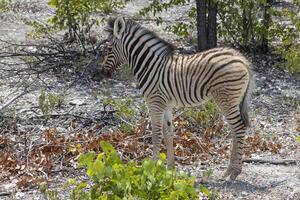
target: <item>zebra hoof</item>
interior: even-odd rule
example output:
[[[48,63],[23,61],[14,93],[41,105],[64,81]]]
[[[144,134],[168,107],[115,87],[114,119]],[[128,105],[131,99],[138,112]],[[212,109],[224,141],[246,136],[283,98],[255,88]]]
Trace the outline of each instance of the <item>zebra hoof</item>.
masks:
[[[230,180],[233,181],[234,181],[241,172],[242,170],[243,169],[239,168],[228,167],[228,168],[223,175],[222,178],[225,179],[229,176],[230,176]]]

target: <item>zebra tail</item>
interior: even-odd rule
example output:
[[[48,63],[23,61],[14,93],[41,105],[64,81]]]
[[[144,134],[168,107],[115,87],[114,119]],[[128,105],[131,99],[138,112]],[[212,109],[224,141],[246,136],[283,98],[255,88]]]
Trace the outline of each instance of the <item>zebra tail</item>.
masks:
[[[249,127],[250,125],[248,114],[248,103],[251,97],[253,87],[254,83],[254,79],[252,75],[252,73],[249,69],[250,77],[249,81],[247,87],[247,88],[245,92],[241,102],[240,103],[239,108],[240,106],[240,111],[242,120],[246,127]]]

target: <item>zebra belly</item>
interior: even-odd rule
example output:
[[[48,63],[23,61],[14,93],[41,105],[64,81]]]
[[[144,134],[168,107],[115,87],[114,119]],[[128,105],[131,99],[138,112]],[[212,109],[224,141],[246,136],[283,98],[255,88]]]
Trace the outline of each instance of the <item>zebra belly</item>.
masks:
[[[177,91],[175,92],[170,89],[168,90],[160,88],[159,87],[159,92],[163,94],[168,100],[168,103],[167,103],[169,107],[181,108],[186,107],[194,107],[199,106],[206,103],[207,101],[211,99],[211,98],[206,96],[202,99],[199,99],[198,94],[197,96],[197,100],[196,98],[191,96],[191,92],[182,90],[181,91]],[[191,91],[193,91],[192,89]]]
[[[184,102],[180,101],[176,102],[174,107],[178,108],[182,108],[187,107],[187,108],[199,106],[204,104],[211,98],[206,98],[204,99],[200,100],[202,101],[192,102]]]

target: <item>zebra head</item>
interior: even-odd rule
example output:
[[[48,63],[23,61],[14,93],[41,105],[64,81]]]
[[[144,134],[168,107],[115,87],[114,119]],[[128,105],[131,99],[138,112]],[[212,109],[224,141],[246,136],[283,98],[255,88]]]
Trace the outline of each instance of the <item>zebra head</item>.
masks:
[[[102,63],[102,73],[110,77],[111,77],[114,72],[118,68],[123,64],[124,64],[126,60],[125,57],[123,50],[122,38],[123,38],[125,32],[126,22],[125,24],[125,19],[121,17],[117,17],[119,18],[109,20],[108,25],[105,29],[109,34],[108,38],[106,54]]]

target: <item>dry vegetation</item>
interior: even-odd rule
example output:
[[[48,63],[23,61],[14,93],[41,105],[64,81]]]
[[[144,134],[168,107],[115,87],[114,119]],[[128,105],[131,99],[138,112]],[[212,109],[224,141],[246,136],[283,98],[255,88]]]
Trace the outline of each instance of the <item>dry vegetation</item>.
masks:
[[[0,38],[0,81],[3,93],[1,93],[0,138],[0,198],[13,198],[16,191],[25,191],[35,190],[40,185],[50,185],[58,189],[66,179],[76,176],[83,176],[82,168],[78,167],[77,159],[79,154],[91,151],[100,152],[100,141],[105,140],[112,144],[125,162],[132,160],[139,162],[143,159],[152,155],[151,130],[148,117],[136,89],[132,87],[131,82],[110,80],[105,84],[99,71],[100,58],[104,51],[103,45],[103,38],[88,34],[78,34],[73,37],[67,31],[53,34],[48,32],[42,40],[11,41]],[[251,115],[253,126],[245,140],[245,163],[257,163],[290,166],[299,166],[300,130],[299,103],[297,97],[299,78],[293,78],[282,72],[273,71],[270,66],[274,64],[274,57],[254,56],[253,62],[257,75],[258,88],[254,93]],[[174,144],[177,168],[187,170],[188,166],[224,166],[228,160],[230,144],[230,136],[227,125],[215,104],[211,102],[207,106],[194,110],[179,111],[174,120],[175,132]],[[14,13],[18,11],[33,13],[38,13],[41,8],[37,6],[17,3],[8,11]],[[293,94],[284,100],[284,93],[278,92],[282,82],[286,85],[284,91],[289,91],[290,85]],[[87,21],[88,33],[93,33],[90,21]],[[46,28],[36,24],[30,24],[36,28]],[[129,73],[127,69],[123,68],[122,75]],[[267,154],[271,159],[260,158]],[[167,151],[162,143],[162,152]],[[222,193],[231,193],[225,188]],[[257,176],[249,177],[256,181]],[[127,101],[128,96],[134,96]],[[263,62],[270,62],[262,66]]]

